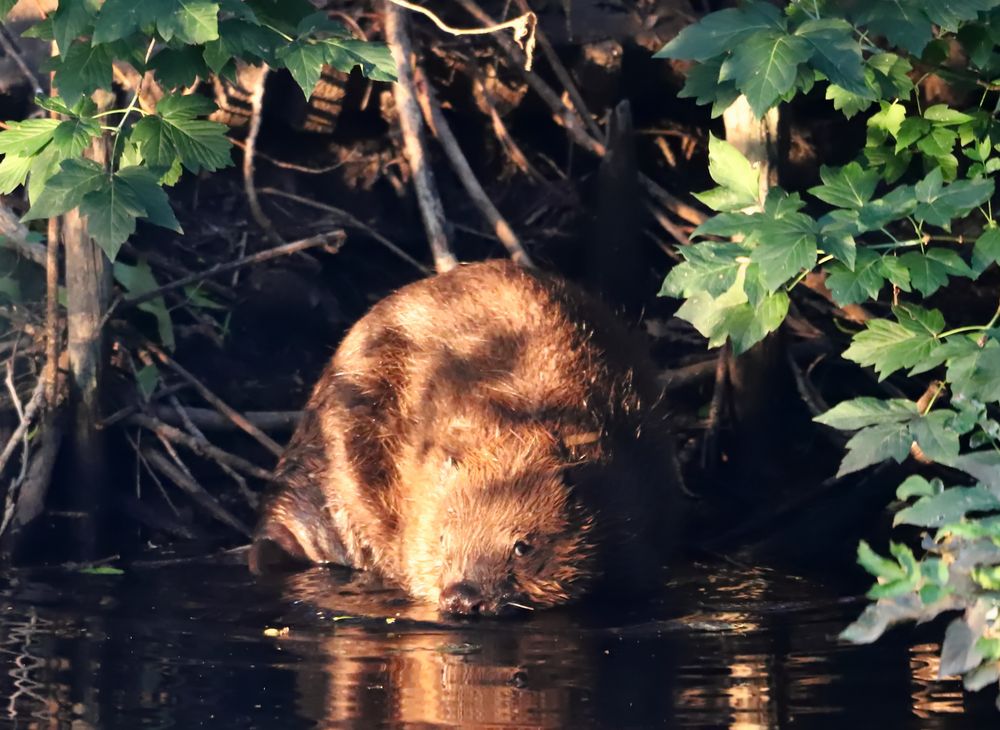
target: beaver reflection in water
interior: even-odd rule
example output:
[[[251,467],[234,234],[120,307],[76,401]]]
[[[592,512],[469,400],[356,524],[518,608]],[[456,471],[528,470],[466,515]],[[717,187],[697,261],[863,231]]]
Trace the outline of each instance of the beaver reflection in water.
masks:
[[[249,559],[257,572],[281,557],[371,570],[448,613],[493,615],[568,603],[601,587],[637,587],[655,578],[674,509],[673,450],[650,366],[618,321],[598,302],[558,278],[497,261],[464,266],[405,287],[378,303],[349,331],[316,386],[302,420],[276,470],[285,483],[266,503]]]

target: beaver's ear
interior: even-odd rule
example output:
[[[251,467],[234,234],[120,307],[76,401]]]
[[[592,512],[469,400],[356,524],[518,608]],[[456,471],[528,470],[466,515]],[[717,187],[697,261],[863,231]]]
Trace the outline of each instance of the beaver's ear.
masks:
[[[282,524],[272,522],[263,530],[256,535],[249,552],[248,561],[251,572],[259,574],[278,569],[300,566],[310,562],[305,550],[292,531]]]

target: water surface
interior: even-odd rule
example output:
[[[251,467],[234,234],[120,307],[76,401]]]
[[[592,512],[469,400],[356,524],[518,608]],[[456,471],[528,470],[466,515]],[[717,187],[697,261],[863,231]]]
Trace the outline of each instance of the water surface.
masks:
[[[11,572],[0,584],[4,673],[0,674],[0,725],[21,728],[296,728],[475,726],[504,727],[641,727],[762,729],[767,728],[981,728],[1000,724],[992,690],[968,697],[957,681],[936,679],[940,624],[927,629],[900,628],[874,647],[839,645],[834,636],[861,608],[817,582],[730,564],[697,566],[673,581],[662,597],[626,612],[601,609],[538,613],[523,621],[442,622],[432,609],[407,604],[398,593],[376,587],[364,576],[317,568],[284,580],[255,581],[240,565],[185,564],[130,570],[119,576],[86,575],[64,571]]]

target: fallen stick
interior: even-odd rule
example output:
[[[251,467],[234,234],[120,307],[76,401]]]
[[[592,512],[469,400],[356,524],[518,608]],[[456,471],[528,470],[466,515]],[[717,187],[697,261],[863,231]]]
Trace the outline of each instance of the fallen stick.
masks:
[[[302,411],[245,411],[242,415],[250,422],[259,428],[266,431],[288,432],[294,430],[302,416]],[[217,431],[233,430],[237,428],[229,419],[212,409],[191,407],[185,405],[183,409],[191,423],[201,429]],[[163,405],[153,406],[153,414],[160,420],[174,426],[185,425],[184,420],[173,407]]]
[[[192,374],[172,358],[161,348],[151,341],[145,340],[145,346],[165,365],[183,379],[190,383],[199,394],[218,411],[224,415],[238,427],[259,442],[276,456],[280,456],[283,452],[283,448],[256,426],[247,420],[244,416],[227,404]]]
[[[397,81],[393,86],[394,95],[403,142],[403,151],[411,169],[418,205],[437,271],[444,272],[457,266],[458,262],[451,250],[445,227],[444,211],[427,156],[420,110],[415,97],[412,61],[413,53],[403,13],[391,0],[384,0],[385,35],[395,62]]]
[[[431,275],[431,270],[412,257],[387,238],[362,222],[347,211],[334,206],[271,187],[259,188],[260,193],[283,198],[324,211],[338,217],[340,223],[349,228],[354,228],[361,231],[410,264],[426,275]]]
[[[219,467],[236,482],[238,490],[250,507],[256,510],[258,503],[257,495],[249,489],[245,478],[231,467],[223,462],[219,462]],[[183,423],[184,427],[190,434],[204,443],[209,443],[208,439],[200,429],[191,419],[186,409],[174,395],[168,399]]]
[[[182,431],[159,420],[144,414],[134,414],[127,419],[127,423],[145,428],[153,433],[161,435],[169,440],[182,445],[194,452],[213,461],[224,462],[250,476],[272,483],[283,483],[272,472],[264,469],[240,457],[225,451],[209,443],[204,443]]]
[[[531,163],[524,152],[513,138],[498,111],[490,93],[483,85],[479,78],[471,76],[474,93],[479,103],[485,110],[490,119],[495,135],[513,162],[524,174],[540,183],[545,183],[546,179]]]
[[[0,22],[0,44],[6,56],[13,59],[18,68],[29,83],[35,96],[40,96],[45,93],[38,78],[27,63],[15,39],[4,25]]]
[[[143,448],[142,454],[146,461],[186,493],[209,514],[217,520],[231,527],[242,534],[248,537],[252,535],[251,529],[222,506],[215,497],[210,494],[196,481],[172,463],[160,451],[150,448]]]
[[[47,246],[28,240],[29,231],[19,219],[6,205],[0,204],[0,234],[3,238],[6,245],[16,251],[22,256],[41,266],[46,266],[47,256]]]
[[[515,44],[503,35],[492,36],[504,51],[532,89],[550,109],[558,122],[564,126],[573,142],[587,151],[601,158],[607,152],[604,143],[591,135],[586,120],[573,108],[567,105],[559,95],[538,74],[524,68],[524,55]],[[690,223],[698,225],[706,220],[707,215],[697,208],[682,201],[669,193],[645,175],[639,174],[640,182],[647,193],[676,215]],[[484,24],[494,24],[492,18],[473,0],[457,0],[459,5]]]
[[[213,276],[288,255],[319,246],[331,246],[331,239],[336,239],[332,244],[333,249],[338,251],[346,237],[343,231],[333,231],[287,243],[228,262],[217,264],[202,271],[192,273],[149,291],[141,293],[124,295],[121,300],[125,305],[134,306],[156,298],[167,292],[196,283]]]
[[[40,378],[37,383],[30,399],[24,408],[23,414],[18,425],[0,454],[0,474],[4,471],[10,459],[32,424],[44,402],[45,381]]]
[[[535,266],[513,230],[482,188],[441,110],[434,91],[418,63],[414,63],[415,91],[425,119],[432,133],[440,143],[452,167],[469,196],[493,230],[515,263],[530,268]]]

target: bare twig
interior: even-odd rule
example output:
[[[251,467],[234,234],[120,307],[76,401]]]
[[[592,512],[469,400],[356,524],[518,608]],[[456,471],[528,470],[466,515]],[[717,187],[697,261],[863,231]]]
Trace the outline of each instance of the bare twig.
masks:
[[[136,401],[104,418],[99,422],[99,428],[106,429],[119,422],[124,420],[131,415],[145,408],[146,404],[139,401]],[[188,382],[174,384],[160,388],[151,396],[151,400],[155,399],[164,398],[187,388],[191,387]]]
[[[557,122],[564,126],[573,142],[587,151],[601,158],[606,152],[605,144],[601,140],[590,134],[590,127],[577,109],[568,106],[558,93],[535,73],[524,68],[524,55],[518,47],[502,34],[492,36],[519,70],[527,83],[550,109]],[[702,223],[707,217],[701,210],[680,200],[669,193],[652,180],[644,175],[640,174],[640,182],[645,191],[662,205],[686,221],[695,225]],[[484,24],[493,24],[493,20],[475,0],[455,0],[470,14]]]
[[[830,409],[828,404],[803,371],[795,360],[792,350],[789,348],[785,350],[786,359],[794,377],[798,393],[809,410],[812,416],[817,416]],[[824,429],[825,433],[830,429]]]
[[[243,161],[242,168],[244,189],[252,216],[261,227],[270,241],[276,245],[282,245],[286,242],[278,233],[270,219],[261,208],[254,182],[254,157],[257,138],[260,132],[265,84],[270,69],[263,63],[253,74],[254,78],[250,91],[249,98],[251,109],[248,130],[243,149]]]
[[[585,123],[590,134],[594,137],[601,137],[600,130],[577,87],[543,30],[539,27],[536,32],[539,45],[555,76],[565,89],[576,111]],[[516,4],[522,13],[529,13],[530,9],[526,0],[514,0]]]
[[[44,401],[44,381],[39,379],[31,396],[20,417],[20,422],[0,454],[0,474],[4,470],[17,447],[27,433]]]
[[[260,152],[254,148],[253,153],[254,160],[258,159],[263,160],[276,167],[306,174],[325,174],[336,170],[351,162],[361,158],[357,158],[353,152],[347,159],[344,159],[334,164],[321,167],[312,167],[283,161]],[[244,151],[247,149],[247,144],[241,140],[232,139],[232,144]]]
[[[337,217],[337,222],[348,228],[354,228],[361,231],[402,259],[406,261],[426,275],[431,274],[431,270],[412,257],[387,238],[346,211],[337,207],[278,189],[269,187],[259,188],[260,193],[284,198],[328,213]]]
[[[144,344],[162,363],[183,379],[191,384],[205,400],[242,430],[251,436],[276,456],[280,456],[283,452],[283,448],[256,426],[247,420],[244,416],[227,404],[185,368],[178,363],[161,348],[147,339]]]
[[[217,520],[231,527],[242,534],[249,537],[253,532],[243,522],[233,515],[222,505],[195,480],[168,460],[161,452],[150,448],[146,448],[141,451],[147,462],[163,474],[185,492],[209,514]]]
[[[23,421],[25,417],[25,412],[14,382],[14,358],[7,359],[5,384],[7,388],[19,419]],[[9,489],[17,489],[24,480],[28,467],[30,452],[30,443],[27,430],[25,430],[22,439],[22,452],[19,476],[12,483]],[[43,400],[44,398],[44,381],[43,383]]]
[[[507,250],[514,262],[527,267],[534,267],[533,263],[509,224],[492,202],[480,184],[459,145],[439,105],[433,89],[417,63],[414,63],[415,91],[426,121],[432,133],[439,141],[460,181],[473,202],[494,231],[497,237]]]
[[[708,465],[709,458],[714,456],[716,448],[716,443],[725,396],[728,390],[727,363],[730,357],[730,347],[728,342],[719,349],[716,361],[713,396],[709,406],[707,421],[707,428],[702,440],[701,468],[705,469]]]
[[[338,250],[345,238],[344,231],[332,231],[284,244],[231,261],[214,265],[202,271],[192,273],[150,291],[123,296],[121,301],[127,305],[134,306],[156,298],[167,292],[196,283],[213,276],[288,255],[319,246],[330,246],[334,251]]]
[[[386,39],[390,46],[396,69],[397,81],[393,88],[403,142],[403,149],[411,170],[420,213],[438,272],[445,272],[457,266],[458,262],[451,250],[445,227],[445,218],[443,208],[427,155],[420,110],[415,97],[415,85],[413,75],[413,53],[404,15],[391,0],[386,0],[384,6]]]
[[[39,439],[41,444],[35,449],[25,478],[19,489],[8,491],[8,502],[5,509],[4,519],[0,532],[3,536],[5,552],[9,552],[9,547],[15,539],[21,528],[31,522],[42,513],[52,474],[63,436],[63,429],[56,419],[51,419],[43,428]]]
[[[27,81],[31,84],[34,95],[42,95],[44,92],[39,80],[27,63],[17,45],[16,41],[11,35],[5,25],[0,22],[0,46],[8,57],[12,58]]]
[[[29,230],[6,205],[0,204],[0,234],[3,238],[6,245],[13,248],[22,256],[41,266],[45,266],[47,258],[46,246],[36,242],[28,241]]]
[[[512,29],[514,42],[525,52],[525,68],[530,70],[532,63],[537,27],[537,17],[530,9],[525,11],[523,15],[501,23],[495,23],[486,27],[478,28],[458,28],[448,25],[429,9],[411,3],[406,0],[389,0],[391,3],[426,16],[441,30],[455,36],[493,34],[506,29]]]
[[[45,386],[46,407],[50,411],[56,407],[58,391],[58,361],[60,346],[59,310],[58,295],[59,267],[59,216],[49,217],[46,251],[46,312],[45,335],[46,359],[42,376]]]
[[[136,496],[137,500],[141,496],[140,485],[141,485],[140,478],[139,466],[144,468],[157,487],[161,495],[168,506],[175,516],[179,517],[180,513],[173,501],[170,497],[163,483],[158,474],[147,461],[142,451],[141,442],[142,433],[140,430],[134,438],[130,433],[126,433],[126,438],[136,453],[137,459],[136,488]]]
[[[472,80],[474,93],[483,111],[487,113],[490,118],[494,133],[512,161],[523,173],[540,182],[546,181],[543,175],[534,167],[508,130],[497,109],[491,94],[485,87],[477,76],[473,75]]]
[[[283,483],[273,473],[237,456],[208,443],[204,443],[180,430],[144,414],[134,414],[127,419],[128,423],[140,426],[182,445],[199,455],[217,462],[224,462],[248,475],[261,480],[273,483]]]
[[[238,489],[250,507],[256,509],[258,505],[258,496],[249,489],[245,478],[225,463],[220,462],[219,467],[236,482]],[[169,400],[175,411],[180,417],[185,427],[189,433],[204,443],[209,443],[206,437],[190,418],[186,409],[175,396],[171,396]]]
[[[680,389],[705,380],[713,376],[717,366],[717,358],[713,358],[681,367],[664,370],[658,376],[658,380],[666,392]]]

